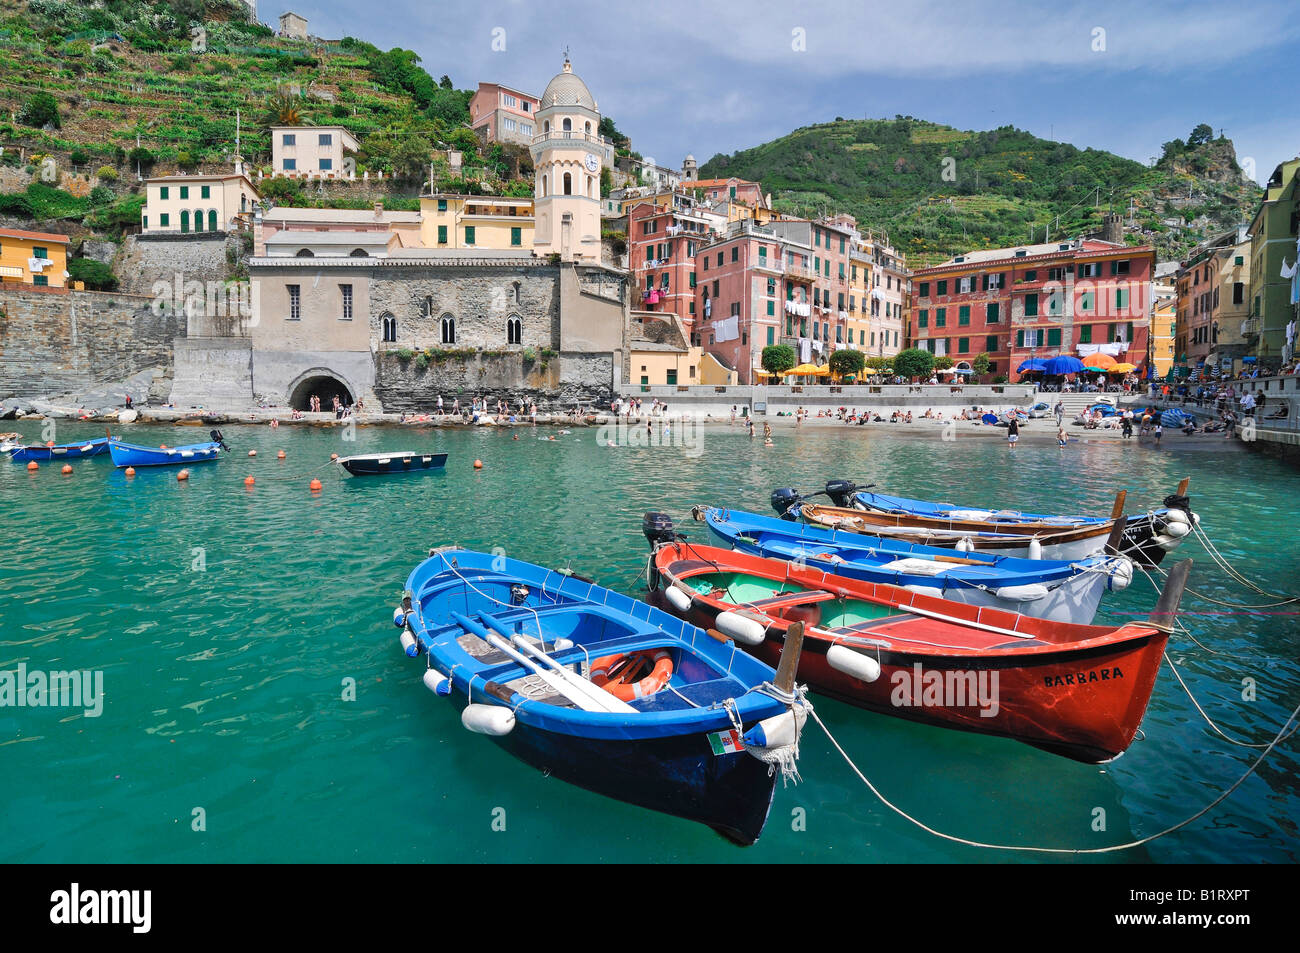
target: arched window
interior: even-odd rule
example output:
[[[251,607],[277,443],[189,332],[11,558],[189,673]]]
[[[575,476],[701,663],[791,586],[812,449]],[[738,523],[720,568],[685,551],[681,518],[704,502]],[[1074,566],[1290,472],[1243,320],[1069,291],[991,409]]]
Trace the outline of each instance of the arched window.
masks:
[[[368,252],[361,248],[354,248],[348,257],[355,258],[365,258],[369,257]]]
[[[563,195],[572,195],[572,185],[571,174],[565,171],[563,178]]]
[[[180,213],[180,229],[182,233],[188,233],[190,230],[190,214],[188,210],[182,209]]]
[[[549,120],[544,120],[544,132],[549,134],[550,128],[550,124]]]
[[[548,178],[546,174],[541,175],[541,196],[546,197],[548,193],[547,189],[548,187]]]
[[[522,321],[520,317],[516,316],[510,316],[507,320],[507,343],[511,345],[517,345],[522,343]]]
[[[593,177],[589,175],[586,178],[586,190],[588,198],[594,198],[593,185]]]
[[[427,296],[421,301],[420,313],[422,317],[431,318],[435,309],[434,306],[434,301],[432,296]]]
[[[571,119],[567,117],[563,119],[563,130],[567,132],[572,130],[572,126]]]
[[[517,306],[521,304],[521,296],[520,292],[521,286],[520,282],[514,281],[512,284],[512,303]]]
[[[444,314],[441,319],[441,343],[446,344],[454,344],[456,339],[455,318],[449,314]]]
[[[587,135],[591,135],[591,124],[589,120],[585,124],[585,131]]]
[[[194,217],[194,232],[203,232],[203,221],[204,219],[203,210],[195,210]]]
[[[382,335],[383,342],[395,342],[397,339],[397,320],[391,313],[386,313],[381,317]]]
[[[300,258],[311,258],[315,257],[313,252],[309,249],[303,248],[296,253],[295,257]]]
[[[217,211],[214,209],[208,211],[208,231],[217,231]]]
[[[241,194],[240,199],[240,211],[243,212],[247,211],[247,194]]]

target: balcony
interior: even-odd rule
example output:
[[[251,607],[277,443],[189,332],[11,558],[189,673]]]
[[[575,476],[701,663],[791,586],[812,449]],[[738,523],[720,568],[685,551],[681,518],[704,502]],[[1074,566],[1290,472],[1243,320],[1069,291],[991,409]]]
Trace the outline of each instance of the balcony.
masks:
[[[761,256],[756,259],[756,268],[759,270],[772,272],[778,275],[784,273],[785,264],[778,259],[773,258],[771,259],[765,256]]]
[[[603,150],[610,147],[608,140],[601,136],[589,134],[578,131],[571,131],[554,130],[547,132],[542,132],[532,136],[532,145],[535,147],[550,140],[566,140],[592,144],[600,146]]]
[[[782,266],[782,272],[789,280],[805,281],[810,283],[816,280],[818,277],[810,267],[786,262]]]
[[[1241,324],[1241,333],[1243,337],[1258,337],[1260,333],[1260,318],[1257,316],[1246,317]]]

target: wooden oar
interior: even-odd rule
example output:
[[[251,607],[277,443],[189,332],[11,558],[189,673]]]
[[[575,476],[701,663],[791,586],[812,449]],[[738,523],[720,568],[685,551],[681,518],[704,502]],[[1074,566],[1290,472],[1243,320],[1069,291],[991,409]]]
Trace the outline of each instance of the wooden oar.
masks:
[[[1112,527],[1103,551],[1109,555],[1120,555],[1119,545],[1126,527],[1126,522],[1123,516],[1124,506],[1126,498],[1126,490],[1121,489],[1117,494],[1112,511]]]
[[[1185,496],[1188,488],[1190,479],[1189,477],[1185,477],[1180,482],[1176,491],[1176,495],[1181,496]]]
[[[1167,633],[1171,632],[1187,580],[1194,561],[1189,557],[1175,565],[1168,575],[1155,607],[1148,617],[1148,625]]]
[[[800,621],[790,625],[786,632],[783,646],[773,683],[778,690],[788,693],[793,691],[798,664],[801,654],[804,636],[804,624]]]

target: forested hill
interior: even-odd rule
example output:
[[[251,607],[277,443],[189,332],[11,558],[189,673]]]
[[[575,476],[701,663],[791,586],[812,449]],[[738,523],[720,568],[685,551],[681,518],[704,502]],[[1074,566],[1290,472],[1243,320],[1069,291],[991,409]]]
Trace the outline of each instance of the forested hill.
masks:
[[[1161,259],[1178,258],[1199,241],[1250,216],[1261,190],[1241,176],[1230,140],[1211,137],[1209,126],[1199,126],[1188,139],[1166,144],[1161,160],[1153,168],[1102,150],[1044,140],[1011,126],[988,131],[965,131],[901,115],[892,120],[841,120],[801,128],[777,140],[730,155],[716,155],[700,169],[701,177],[735,176],[761,182],[779,210],[800,216],[843,211],[855,215],[860,227],[885,231],[913,266],[931,263],[968,250],[1042,241],[1049,225],[1052,238],[1099,231],[1105,211],[1120,210],[1137,229],[1129,240],[1155,242]]]

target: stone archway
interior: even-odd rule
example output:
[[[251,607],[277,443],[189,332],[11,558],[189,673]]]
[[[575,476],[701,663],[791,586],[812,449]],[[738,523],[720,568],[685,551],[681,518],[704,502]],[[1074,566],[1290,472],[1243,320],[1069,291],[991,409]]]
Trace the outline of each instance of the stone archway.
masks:
[[[319,397],[322,410],[332,410],[334,396],[338,396],[345,406],[352,404],[355,398],[355,392],[342,377],[327,369],[318,368],[304,373],[288,390],[288,403],[294,409],[305,411],[310,409],[310,398],[314,396]]]

